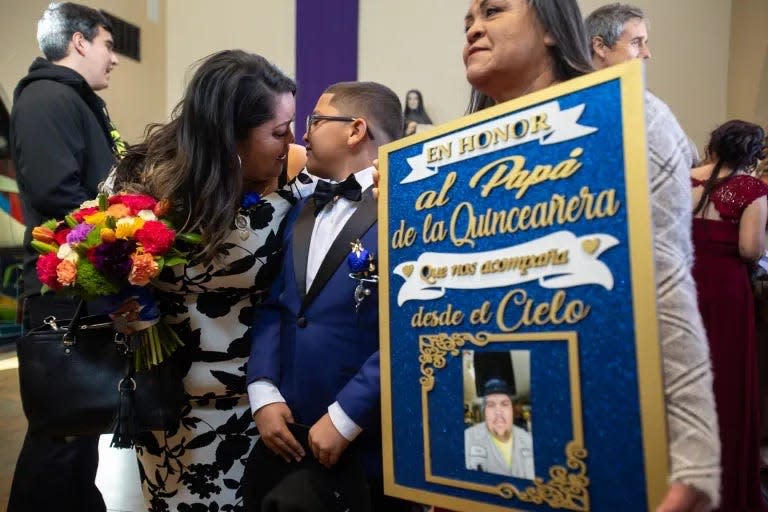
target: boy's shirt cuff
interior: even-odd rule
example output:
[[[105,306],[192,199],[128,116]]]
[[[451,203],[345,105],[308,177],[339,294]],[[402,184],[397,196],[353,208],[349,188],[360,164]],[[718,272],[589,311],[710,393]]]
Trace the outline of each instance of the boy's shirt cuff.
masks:
[[[362,432],[362,429],[346,414],[337,401],[332,404],[328,407],[328,413],[332,423],[334,426],[345,439],[351,442]]]
[[[260,379],[247,386],[247,390],[252,414],[252,416],[261,408],[272,403],[276,403],[280,402],[285,403],[286,401],[277,388],[272,382],[266,379]]]

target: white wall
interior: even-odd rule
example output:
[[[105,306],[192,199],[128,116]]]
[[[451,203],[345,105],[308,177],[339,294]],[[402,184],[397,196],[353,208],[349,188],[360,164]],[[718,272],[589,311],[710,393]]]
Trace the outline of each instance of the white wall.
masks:
[[[689,134],[701,149],[710,130],[734,113],[765,123],[755,117],[768,111],[759,101],[768,96],[765,92],[767,61],[764,30],[756,18],[765,13],[765,0],[632,0],[649,14],[651,21],[650,43],[654,55],[648,66],[648,87],[671,106]],[[295,0],[160,0],[161,23],[146,20],[146,0],[80,0],[85,3],[104,8],[142,27],[144,58],[140,65],[125,59],[114,75],[111,88],[103,93],[123,133],[134,141],[146,122],[161,121],[180,99],[190,64],[215,51],[228,48],[241,48],[264,55],[290,75],[295,77]],[[402,99],[409,88],[421,89],[427,110],[435,122],[444,122],[464,114],[469,88],[464,78],[461,50],[463,43],[463,18],[470,0],[360,0],[359,79],[380,81],[392,87]],[[48,0],[0,0],[0,84],[8,96],[38,51],[34,39],[35,23]],[[584,15],[608,0],[579,0]],[[749,46],[750,58],[745,60],[742,48],[730,48],[730,44]],[[729,58],[734,66],[729,89]],[[732,3],[735,10],[733,31],[730,24]],[[751,39],[738,36],[745,33],[753,34]]]
[[[148,122],[156,122],[164,120],[166,79],[165,70],[165,38],[166,34],[165,17],[165,0],[158,0],[158,17],[155,21],[148,16],[147,2],[143,0],[76,0],[80,3],[104,10],[141,28],[142,62],[134,61],[126,57],[118,56],[120,63],[111,75],[110,86],[98,94],[106,101],[111,117],[126,140],[136,143]],[[48,4],[49,0],[0,0],[0,85],[9,101],[17,83],[27,72],[29,66],[36,56],[42,56],[36,41],[36,25]]]
[[[360,0],[360,21],[358,71],[359,79],[378,81],[391,87],[404,102],[406,90],[418,89],[422,92],[426,110],[434,122],[438,124],[462,116],[468,103],[470,89],[466,81],[461,53],[464,42],[464,20],[469,0]]]
[[[668,104],[689,136],[695,141],[701,152],[710,132],[727,119],[728,73],[731,8],[731,0],[628,0],[644,10],[651,20],[649,43],[652,53],[647,69],[647,87]],[[584,16],[599,6],[605,4],[608,0],[578,0]]]
[[[227,49],[241,49],[262,55],[290,76],[295,77],[295,0],[226,0],[215,2],[208,0],[167,0],[168,21],[167,40],[167,112],[169,113],[182,97],[184,87],[189,77],[188,68],[196,61],[216,51]]]
[[[469,91],[464,75],[461,51],[464,42],[463,21],[470,0],[360,0],[359,79],[380,81],[392,87],[403,100],[407,89],[416,88],[423,92],[426,110],[437,124],[463,115]],[[647,86],[670,105],[686,131],[701,149],[711,130],[726,119],[731,5],[731,0],[631,0],[634,4],[644,9],[651,19],[650,45],[654,54],[648,66]],[[608,0],[578,0],[584,16]]]
[[[733,0],[730,58],[728,73],[728,119],[737,118],[757,123],[764,126],[768,125],[768,29],[768,0]]]

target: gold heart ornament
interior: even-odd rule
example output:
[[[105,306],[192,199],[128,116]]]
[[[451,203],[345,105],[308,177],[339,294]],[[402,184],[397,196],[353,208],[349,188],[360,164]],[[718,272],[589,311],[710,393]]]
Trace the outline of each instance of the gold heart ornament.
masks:
[[[405,265],[402,269],[404,275],[408,278],[410,277],[415,267],[411,264],[407,264],[409,265]]]
[[[600,245],[600,240],[596,238],[588,239],[582,241],[582,247],[585,252],[591,255],[596,252]]]

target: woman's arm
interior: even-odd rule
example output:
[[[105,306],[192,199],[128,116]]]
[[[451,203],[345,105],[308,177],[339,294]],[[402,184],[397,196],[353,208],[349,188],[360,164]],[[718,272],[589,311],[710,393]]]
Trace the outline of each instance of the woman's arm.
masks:
[[[749,261],[756,261],[765,253],[765,233],[766,221],[768,217],[768,201],[764,195],[753,201],[744,211],[740,219],[739,226],[739,253],[742,258]]]

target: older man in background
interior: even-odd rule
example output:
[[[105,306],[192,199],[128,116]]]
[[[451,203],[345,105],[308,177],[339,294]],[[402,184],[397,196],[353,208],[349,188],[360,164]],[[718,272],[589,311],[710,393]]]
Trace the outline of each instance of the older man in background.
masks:
[[[590,44],[595,68],[601,69],[637,58],[644,59],[651,59],[651,53],[648,43],[648,19],[641,9],[632,5],[617,3],[613,3],[601,7],[592,12],[585,20],[587,31],[590,38]]]

